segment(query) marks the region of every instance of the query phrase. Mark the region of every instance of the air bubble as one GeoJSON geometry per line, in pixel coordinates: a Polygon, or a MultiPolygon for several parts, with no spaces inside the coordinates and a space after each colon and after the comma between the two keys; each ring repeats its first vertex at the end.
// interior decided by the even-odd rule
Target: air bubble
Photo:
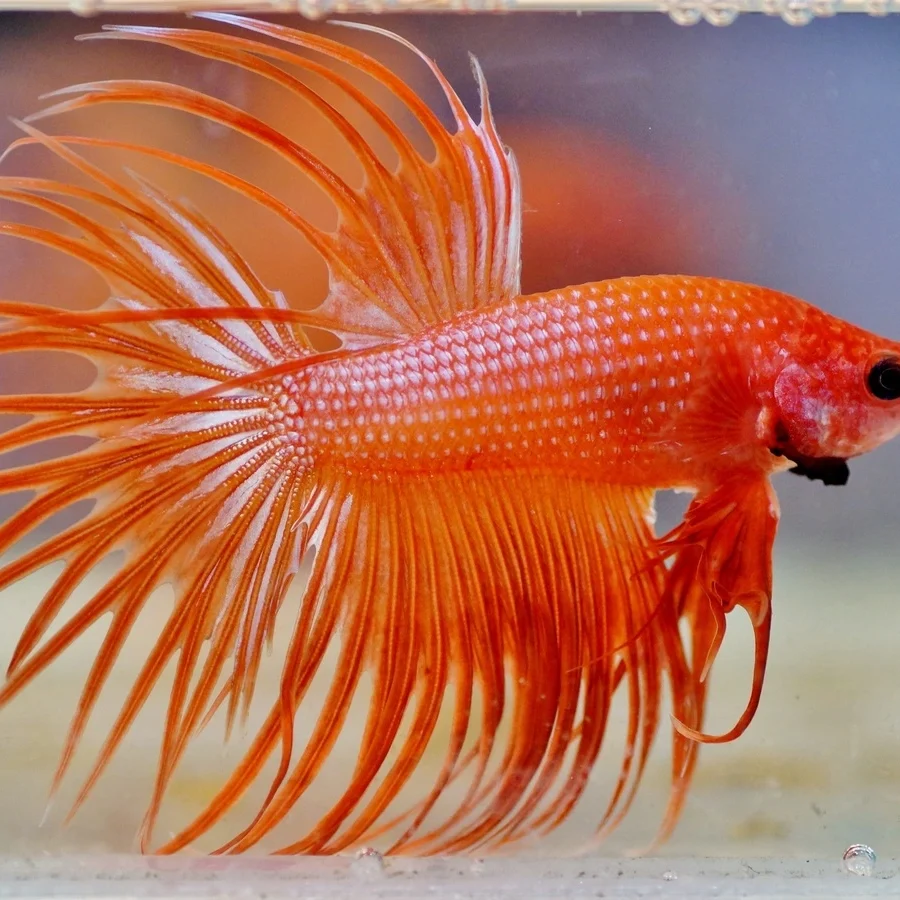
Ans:
{"type": "Polygon", "coordinates": [[[69,8],[71,12],[80,17],[90,17],[99,14],[102,10],[102,5],[100,0],[70,0],[69,8]]]}
{"type": "Polygon", "coordinates": [[[696,24],[702,19],[702,11],[699,7],[690,2],[683,2],[683,0],[677,0],[668,9],[669,16],[675,23],[684,26],[691,26],[696,24]]]}
{"type": "Polygon", "coordinates": [[[852,844],[843,855],[843,864],[845,871],[851,874],[861,876],[871,876],[874,872],[876,857],[875,851],[870,846],[863,844],[852,844]]]}
{"type": "Polygon", "coordinates": [[[296,7],[297,12],[306,18],[312,20],[318,20],[323,18],[331,12],[329,5],[323,0],[298,0],[296,7]]]}
{"type": "MultiPolygon", "coordinates": [[[[763,13],[770,16],[780,16],[786,23],[796,26],[800,26],[808,24],[815,17],[814,6],[809,0],[763,0],[762,5],[763,13]]],[[[830,0],[824,0],[824,2],[830,3],[830,0]]]]}
{"type": "Polygon", "coordinates": [[[783,20],[787,23],[794,26],[802,26],[808,24],[814,17],[813,11],[809,4],[804,0],[789,0],[784,5],[781,14],[783,20]]]}
{"type": "Polygon", "coordinates": [[[664,881],[669,881],[669,882],[677,880],[678,876],[673,870],[668,870],[663,873],[662,877],[664,881]]]}
{"type": "Polygon", "coordinates": [[[838,5],[837,0],[812,0],[811,7],[814,16],[821,18],[826,18],[836,16],[838,9],[838,5]]]}
{"type": "Polygon", "coordinates": [[[362,880],[366,880],[383,877],[385,870],[385,865],[383,855],[373,848],[364,848],[358,852],[351,866],[351,870],[356,877],[362,880]]]}
{"type": "Polygon", "coordinates": [[[729,25],[733,23],[739,14],[739,8],[736,4],[725,2],[715,2],[704,8],[703,16],[709,24],[720,27],[729,25]]]}

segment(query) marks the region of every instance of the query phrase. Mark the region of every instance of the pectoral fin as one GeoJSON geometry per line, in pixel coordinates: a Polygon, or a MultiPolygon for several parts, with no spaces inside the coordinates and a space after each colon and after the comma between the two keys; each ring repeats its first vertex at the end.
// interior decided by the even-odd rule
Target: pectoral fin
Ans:
{"type": "Polygon", "coordinates": [[[756,712],[760,700],[768,652],[771,618],[772,574],[772,550],[779,514],[777,500],[767,477],[730,481],[697,497],[690,506],[683,522],[661,541],[664,556],[675,558],[668,574],[670,591],[676,608],[689,624],[692,637],[691,667],[696,683],[697,696],[704,697],[708,676],[725,636],[727,613],[738,607],[746,609],[755,634],[755,662],[750,698],[735,725],[724,734],[714,735],[699,731],[674,718],[674,727],[687,738],[706,743],[720,743],[733,740],[745,731],[756,712]]]}

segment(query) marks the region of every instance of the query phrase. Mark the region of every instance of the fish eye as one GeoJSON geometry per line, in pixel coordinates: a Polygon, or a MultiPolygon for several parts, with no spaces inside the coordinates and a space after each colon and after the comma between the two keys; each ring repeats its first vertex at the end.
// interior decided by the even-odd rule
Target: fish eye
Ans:
{"type": "Polygon", "coordinates": [[[868,389],[878,399],[890,401],[900,399],[900,357],[885,357],[875,363],[869,371],[867,378],[868,389]]]}

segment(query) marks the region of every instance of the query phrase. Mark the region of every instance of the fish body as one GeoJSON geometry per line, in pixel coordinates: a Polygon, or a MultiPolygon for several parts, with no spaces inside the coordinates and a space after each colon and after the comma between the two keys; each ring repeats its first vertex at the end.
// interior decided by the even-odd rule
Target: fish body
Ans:
{"type": "Polygon", "coordinates": [[[293,828],[280,853],[332,853],[380,840],[391,853],[448,853],[501,846],[558,827],[582,799],[606,736],[613,699],[625,693],[629,709],[620,772],[598,817],[597,839],[615,829],[632,803],[657,732],[669,730],[672,759],[671,788],[658,839],[671,833],[686,799],[700,743],[734,739],[748,727],[760,701],[771,624],[772,552],[779,510],[769,477],[786,467],[831,484],[847,480],[846,459],[872,449],[900,431],[900,347],[774,290],[708,278],[664,276],[624,278],[523,297],[519,288],[521,195],[514,157],[499,140],[480,69],[481,118],[475,122],[432,61],[422,57],[444,92],[456,124],[450,131],[408,86],[374,58],[330,39],[254,19],[208,14],[239,33],[116,25],[99,37],[150,42],[236,66],[317,108],[355,156],[365,177],[358,187],[252,113],[185,87],[133,80],[80,85],[26,124],[21,144],[39,145],[74,171],[76,180],[0,177],[0,199],[34,208],[62,226],[0,222],[0,233],[41,244],[90,265],[110,286],[106,304],[81,312],[1,301],[0,352],[79,352],[99,366],[96,385],[72,394],[0,394],[0,412],[28,419],[0,435],[0,453],[75,434],[96,439],[86,449],[0,471],[0,491],[34,494],[0,529],[0,552],[27,546],[0,567],[0,590],[56,560],[62,567],[22,631],[0,690],[0,707],[12,700],[100,619],[108,624],[70,725],[53,786],[63,779],[129,634],[159,585],[172,583],[176,598],[75,802],[76,810],[92,790],[165,671],[174,669],[155,784],[141,831],[141,847],[171,853],[199,840],[229,814],[270,763],[267,792],[254,815],[217,852],[241,852],[268,838],[302,802],[341,736],[364,682],[372,690],[354,767],[328,781],[332,803],[317,821],[293,828]],[[39,119],[122,102],[170,107],[240,133],[317,185],[338,212],[336,228],[324,231],[266,189],[214,165],[146,144],[41,132],[39,119]],[[263,282],[211,220],[132,171],[120,175],[92,161],[94,150],[125,152],[235,193],[312,245],[329,268],[330,290],[318,307],[299,311],[263,282]],[[244,755],[197,817],[158,847],[153,832],[167,790],[192,739],[222,710],[228,732],[250,710],[266,642],[281,628],[289,634],[278,687],[244,755]],[[736,607],[748,613],[756,639],[751,695],[733,727],[719,736],[702,730],[708,678],[736,607]],[[342,72],[344,66],[372,78],[419,123],[435,153],[423,155],[384,109],[342,72]],[[298,75],[323,81],[374,124],[398,158],[389,169],[347,115],[298,75]],[[450,724],[431,788],[405,809],[397,801],[438,737],[441,718],[450,724]],[[654,494],[669,487],[694,493],[683,521],[665,536],[654,533],[654,494]],[[118,563],[96,592],[67,614],[64,609],[84,577],[118,551],[118,563]],[[39,530],[53,515],[85,499],[94,504],[83,518],[53,535],[39,530]],[[332,648],[338,656],[323,700],[310,690],[332,648]],[[310,574],[293,609],[287,595],[307,560],[310,574]],[[672,728],[664,728],[663,693],[671,697],[672,728]]]}
{"type": "Polygon", "coordinates": [[[790,296],[762,288],[710,278],[645,276],[585,284],[546,294],[521,296],[480,312],[462,314],[399,343],[324,362],[289,380],[272,412],[278,434],[298,452],[304,465],[337,464],[359,473],[422,474],[488,468],[545,467],[601,477],[604,483],[701,490],[736,472],[770,475],[797,462],[786,455],[808,450],[811,456],[853,456],[865,423],[853,427],[847,406],[851,393],[838,384],[837,365],[854,372],[869,357],[891,349],[882,339],[851,327],[790,296]],[[806,394],[798,383],[786,387],[790,372],[811,372],[800,351],[813,334],[821,338],[811,351],[823,381],[833,387],[833,411],[826,410],[821,392],[806,394]],[[792,435],[808,440],[804,424],[828,421],[828,431],[811,436],[813,447],[791,445],[792,435]],[[835,433],[840,424],[850,428],[848,435],[835,433]]]}

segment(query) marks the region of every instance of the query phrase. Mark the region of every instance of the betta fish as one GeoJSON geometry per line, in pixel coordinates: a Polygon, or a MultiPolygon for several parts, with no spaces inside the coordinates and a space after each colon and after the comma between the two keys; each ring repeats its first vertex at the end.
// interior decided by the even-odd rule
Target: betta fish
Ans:
{"type": "Polygon", "coordinates": [[[278,852],[326,854],[379,841],[391,853],[441,854],[497,848],[558,827],[583,798],[620,694],[627,703],[623,756],[607,802],[596,815],[596,838],[610,834],[628,813],[659,731],[671,741],[671,783],[657,840],[670,834],[683,808],[701,744],[730,741],[746,730],[760,702],[770,636],[773,546],[779,513],[770,477],[787,469],[832,485],[846,482],[848,459],[873,449],[900,431],[900,346],[843,322],[796,298],[762,287],[691,275],[626,277],[523,296],[519,286],[522,197],[514,156],[498,135],[483,74],[473,60],[481,111],[473,117],[434,63],[401,37],[364,26],[422,59],[450,107],[450,128],[395,72],[367,53],[319,35],[235,15],[208,14],[231,31],[115,26],[91,37],[148,42],[237,68],[323,115],[358,161],[362,183],[353,185],[309,149],[243,108],[184,86],[145,80],[100,81],[65,89],[50,108],[26,121],[18,145],[37,145],[73,173],[71,180],[7,175],[0,179],[0,200],[25,205],[55,222],[0,222],[1,233],[43,245],[93,267],[110,288],[103,306],[79,311],[8,300],[1,303],[0,351],[78,353],[97,366],[96,382],[81,392],[0,395],[0,412],[26,419],[0,435],[3,454],[67,436],[91,439],[56,458],[12,464],[0,472],[0,491],[32,495],[0,528],[0,589],[54,562],[60,569],[18,638],[0,693],[0,707],[16,697],[97,622],[106,624],[61,751],[54,791],[67,771],[130,631],[160,585],[171,584],[175,598],[76,799],[76,809],[97,783],[166,669],[172,676],[155,779],[141,831],[141,848],[170,854],[217,827],[261,778],[266,791],[255,812],[216,852],[243,852],[271,834],[319,781],[356,697],[370,695],[353,766],[327,777],[333,796],[320,817],[278,852]],[[213,164],[147,143],[39,131],[40,118],[125,104],[151,105],[190,114],[242,135],[319,188],[337,211],[336,225],[326,229],[261,185],[213,164]],[[130,168],[121,172],[94,162],[94,150],[120,152],[232,191],[316,250],[330,274],[327,295],[308,310],[262,279],[211,218],[130,168]],[[161,806],[187,748],[218,711],[230,727],[245,720],[255,694],[265,715],[207,806],[162,845],[153,840],[161,806]],[[706,692],[731,611],[741,608],[753,624],[755,661],[749,700],[727,733],[704,731],[706,692]],[[682,522],[662,536],[654,528],[654,493],[670,488],[692,494],[682,522]],[[266,647],[276,632],[288,636],[276,696],[261,697],[256,685],[266,647]],[[401,797],[437,740],[443,757],[426,789],[409,801],[401,797]],[[98,588],[62,614],[77,585],[110,556],[117,562],[98,588]],[[44,523],[79,501],[92,501],[89,513],[53,533],[44,523]],[[389,165],[345,110],[363,115],[395,158],[389,165]],[[381,103],[359,86],[360,75],[378,85],[381,103]],[[414,142],[402,123],[415,123],[429,147],[414,142]],[[318,700],[311,684],[327,670],[327,690],[318,700]]]}

